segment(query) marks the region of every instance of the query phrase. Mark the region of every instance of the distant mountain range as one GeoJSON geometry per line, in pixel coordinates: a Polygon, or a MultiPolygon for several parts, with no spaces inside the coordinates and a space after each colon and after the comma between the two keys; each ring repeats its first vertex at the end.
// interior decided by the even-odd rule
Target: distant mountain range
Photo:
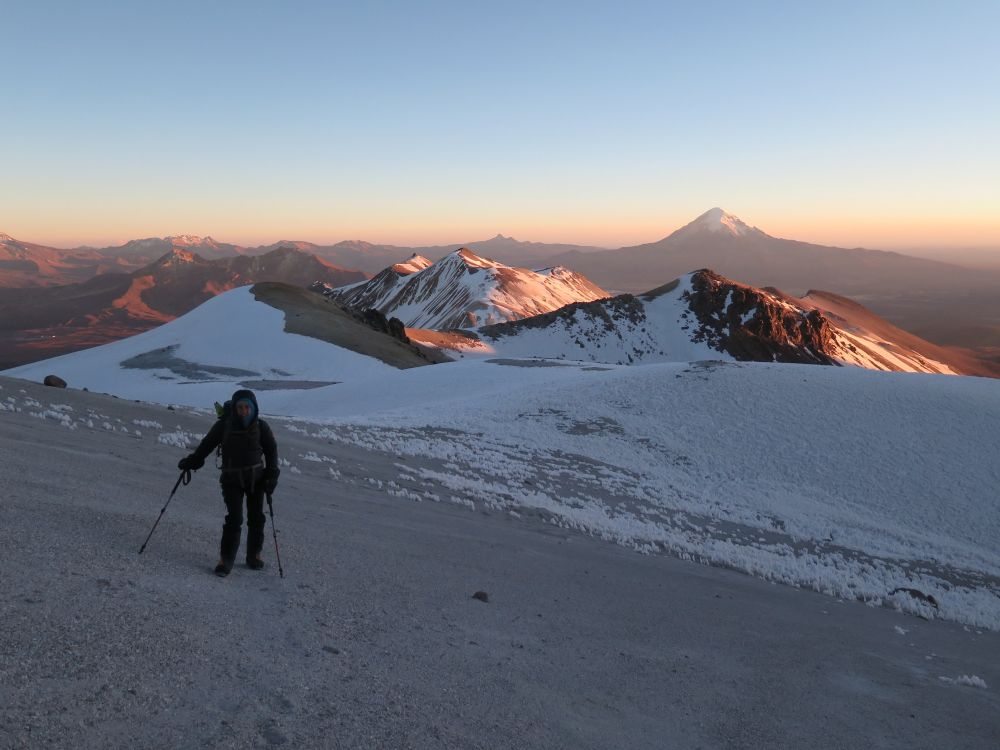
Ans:
{"type": "Polygon", "coordinates": [[[417,246],[411,247],[374,244],[362,241],[347,241],[328,246],[323,246],[300,242],[292,243],[282,242],[268,247],[292,244],[300,249],[312,252],[337,265],[349,268],[356,268],[371,274],[377,273],[387,266],[404,261],[415,255],[437,260],[462,248],[468,249],[481,256],[499,259],[503,263],[517,267],[538,267],[549,265],[547,259],[560,253],[575,253],[586,254],[607,250],[599,247],[558,243],[545,243],[522,241],[499,234],[490,239],[449,245],[417,246]]]}
{"type": "Polygon", "coordinates": [[[551,257],[550,262],[566,265],[594,279],[605,287],[625,292],[642,292],[652,278],[674,278],[695,268],[710,267],[722,274],[758,286],[772,286],[796,293],[821,286],[848,295],[908,293],[926,289],[962,289],[1000,283],[1000,275],[941,262],[878,250],[839,248],[773,237],[719,208],[713,208],[663,239],[652,243],[592,253],[569,252],[551,257]]]}
{"type": "Polygon", "coordinates": [[[499,234],[487,240],[449,245],[410,247],[371,243],[359,240],[345,241],[330,245],[321,245],[305,241],[286,240],[254,247],[216,241],[212,238],[187,235],[132,240],[122,245],[100,248],[84,247],[61,249],[23,242],[0,232],[0,287],[48,286],[77,283],[104,273],[137,270],[174,249],[185,250],[210,260],[239,256],[263,255],[278,249],[292,249],[315,255],[338,267],[373,274],[394,263],[401,262],[415,254],[438,259],[464,246],[484,255],[503,258],[505,262],[521,266],[544,265],[546,258],[559,253],[589,253],[604,250],[598,247],[560,243],[523,242],[499,234]]]}
{"type": "MultiPolygon", "coordinates": [[[[885,251],[831,247],[773,237],[717,207],[657,242],[611,250],[591,246],[522,242],[501,235],[463,246],[477,254],[519,268],[566,267],[613,292],[644,292],[653,281],[675,278],[698,268],[712,268],[724,275],[758,287],[775,287],[797,295],[817,287],[859,301],[897,326],[942,345],[976,348],[980,356],[1000,361],[1000,270],[977,269],[885,251]]],[[[257,247],[245,247],[189,235],[134,240],[118,247],[63,250],[43,247],[0,235],[0,288],[77,283],[107,272],[135,271],[174,248],[195,252],[206,258],[262,255],[283,247],[313,254],[339,267],[374,274],[415,254],[434,262],[464,245],[405,247],[350,240],[326,246],[302,241],[285,241],[257,247]]]]}
{"type": "Polygon", "coordinates": [[[536,271],[512,267],[478,255],[463,247],[434,263],[422,256],[414,255],[407,262],[393,265],[367,281],[339,288],[320,288],[324,294],[355,310],[376,309],[385,316],[399,318],[404,325],[423,328],[468,328],[524,318],[557,309],[573,302],[588,301],[609,296],[607,292],[579,274],[562,267],[551,267],[536,271]]]}
{"type": "Polygon", "coordinates": [[[831,247],[773,237],[719,208],[713,208],[663,239],[651,243],[613,249],[568,244],[523,242],[499,234],[488,240],[451,245],[413,247],[375,244],[356,239],[329,245],[287,240],[255,247],[219,242],[212,238],[187,235],[132,240],[121,246],[64,250],[26,243],[0,233],[0,286],[48,285],[81,281],[81,275],[142,267],[175,248],[194,252],[206,259],[267,254],[277,249],[292,249],[313,254],[339,267],[375,274],[416,254],[434,261],[463,247],[479,255],[516,267],[566,266],[589,277],[602,286],[616,291],[641,292],[652,278],[674,278],[695,268],[705,267],[758,286],[774,286],[793,292],[822,286],[847,295],[884,295],[901,291],[980,288],[1000,283],[1000,272],[977,269],[885,251],[831,247]]]}
{"type": "Polygon", "coordinates": [[[10,366],[116,340],[157,326],[189,311],[220,292],[260,281],[278,281],[305,287],[318,279],[336,286],[365,279],[365,274],[335,267],[312,255],[291,249],[275,250],[260,256],[239,256],[207,260],[192,252],[175,247],[152,263],[129,273],[106,273],[77,284],[38,288],[0,289],[0,364],[10,366]]]}

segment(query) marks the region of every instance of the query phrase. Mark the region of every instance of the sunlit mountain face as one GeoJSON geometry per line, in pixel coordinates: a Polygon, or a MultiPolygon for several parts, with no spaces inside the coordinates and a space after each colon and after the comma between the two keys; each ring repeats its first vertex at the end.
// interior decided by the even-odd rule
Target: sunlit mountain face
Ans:
{"type": "Polygon", "coordinates": [[[551,267],[534,270],[512,267],[478,255],[463,247],[432,264],[420,255],[384,270],[369,281],[340,288],[326,289],[325,293],[349,307],[357,309],[374,308],[385,315],[398,318],[407,326],[438,329],[467,328],[528,317],[560,308],[573,302],[590,301],[610,295],[583,276],[563,267],[551,267]]]}

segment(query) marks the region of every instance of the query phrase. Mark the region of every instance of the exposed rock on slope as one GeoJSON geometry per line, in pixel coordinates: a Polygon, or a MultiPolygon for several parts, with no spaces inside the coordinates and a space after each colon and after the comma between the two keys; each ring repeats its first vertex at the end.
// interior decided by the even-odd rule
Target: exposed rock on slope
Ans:
{"type": "Polygon", "coordinates": [[[376,311],[356,312],[346,309],[335,301],[313,293],[301,287],[278,283],[258,283],[251,290],[256,299],[283,311],[285,315],[285,328],[287,332],[316,338],[367,356],[372,356],[401,369],[447,361],[448,358],[433,350],[429,352],[412,344],[405,334],[405,329],[398,319],[387,319],[376,311]]]}
{"type": "Polygon", "coordinates": [[[829,353],[835,350],[835,335],[827,319],[817,310],[803,311],[766,292],[731,281],[709,270],[702,270],[691,275],[691,290],[685,293],[689,308],[700,324],[692,336],[692,341],[705,341],[712,348],[743,361],[771,361],[797,363],[835,364],[837,360],[829,353]]]}

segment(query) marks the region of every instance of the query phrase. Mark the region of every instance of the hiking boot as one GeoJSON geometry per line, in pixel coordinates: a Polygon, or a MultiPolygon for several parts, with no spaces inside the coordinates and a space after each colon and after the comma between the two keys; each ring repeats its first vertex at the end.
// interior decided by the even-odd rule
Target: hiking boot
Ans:
{"type": "Polygon", "coordinates": [[[258,570],[262,569],[266,565],[258,553],[257,555],[249,556],[247,557],[246,562],[247,567],[254,570],[258,570]]]}
{"type": "Polygon", "coordinates": [[[233,561],[221,557],[214,570],[215,574],[223,577],[228,575],[231,571],[233,566],[233,561]]]}

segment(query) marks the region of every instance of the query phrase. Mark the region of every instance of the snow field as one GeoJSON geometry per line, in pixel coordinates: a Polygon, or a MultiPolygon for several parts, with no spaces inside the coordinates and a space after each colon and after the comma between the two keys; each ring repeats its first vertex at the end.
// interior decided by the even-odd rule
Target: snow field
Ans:
{"type": "Polygon", "coordinates": [[[430,477],[491,507],[544,510],[552,521],[645,551],[662,550],[831,594],[1000,630],[1000,562],[992,542],[1000,531],[990,498],[998,480],[988,437],[1000,413],[1000,392],[993,381],[803,366],[704,363],[566,373],[562,381],[526,388],[503,399],[409,407],[366,418],[352,417],[315,431],[317,437],[451,462],[456,468],[430,477]],[[890,592],[909,587],[935,597],[938,608],[904,593],[890,592]]]}

